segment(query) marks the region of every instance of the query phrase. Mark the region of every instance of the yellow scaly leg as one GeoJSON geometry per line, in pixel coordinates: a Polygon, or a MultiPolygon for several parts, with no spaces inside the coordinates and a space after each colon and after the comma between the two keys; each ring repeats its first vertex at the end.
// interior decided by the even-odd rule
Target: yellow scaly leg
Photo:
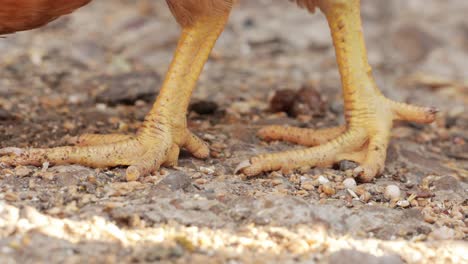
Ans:
{"type": "Polygon", "coordinates": [[[10,165],[40,165],[46,161],[52,164],[80,164],[93,167],[110,167],[124,165],[128,165],[127,174],[127,180],[135,180],[139,177],[150,173],[156,170],[162,165],[176,165],[180,148],[185,148],[198,158],[205,158],[209,156],[209,149],[205,143],[187,129],[186,115],[191,95],[205,63],[218,37],[223,30],[230,12],[226,13],[199,17],[190,25],[184,27],[172,62],[158,97],[153,107],[135,136],[119,135],[85,135],[78,139],[77,146],[45,149],[29,149],[7,148],[0,150],[0,162],[10,165]]]}
{"type": "Polygon", "coordinates": [[[259,134],[263,138],[270,140],[284,140],[309,146],[318,145],[310,148],[263,155],[251,158],[249,162],[243,164],[241,171],[249,176],[257,175],[262,172],[276,170],[289,170],[306,167],[329,166],[343,159],[351,159],[361,164],[355,171],[355,176],[359,177],[361,181],[368,182],[383,171],[393,120],[403,120],[424,123],[434,122],[436,112],[435,108],[422,108],[392,101],[384,97],[375,84],[367,58],[360,15],[360,0],[319,0],[318,5],[327,18],[332,35],[341,78],[345,105],[346,129],[336,128],[319,131],[272,127],[261,130],[259,134]],[[331,141],[330,136],[338,136],[331,141]],[[322,135],[324,140],[319,140],[322,135]]]}

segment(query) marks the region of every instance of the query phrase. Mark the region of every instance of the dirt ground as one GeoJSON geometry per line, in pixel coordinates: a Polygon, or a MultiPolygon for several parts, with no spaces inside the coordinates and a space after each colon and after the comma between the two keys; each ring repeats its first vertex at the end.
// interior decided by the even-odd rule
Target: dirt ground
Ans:
{"type": "MultiPolygon", "coordinates": [[[[239,162],[255,154],[298,147],[281,142],[265,143],[255,137],[255,131],[267,124],[286,124],[307,127],[326,127],[343,123],[341,91],[330,34],[322,14],[311,15],[286,1],[245,1],[235,10],[204,71],[194,95],[189,127],[212,145],[212,157],[204,162],[183,152],[178,167],[129,183],[125,182],[124,168],[97,170],[80,166],[2,167],[0,171],[0,263],[146,263],[157,262],[180,263],[468,263],[467,251],[468,101],[468,2],[464,0],[435,1],[417,0],[363,0],[362,10],[370,60],[380,87],[392,99],[441,108],[437,122],[431,125],[395,124],[385,173],[373,182],[354,187],[347,182],[352,164],[343,161],[333,169],[315,169],[283,175],[275,172],[248,179],[232,173],[239,162]],[[289,89],[296,91],[302,87],[318,91],[313,100],[323,104],[293,116],[270,111],[269,101],[278,90],[289,89]],[[395,184],[401,192],[400,198],[388,199],[385,189],[395,184]]],[[[0,146],[62,146],[81,133],[134,132],[151,106],[171,58],[179,30],[163,1],[100,0],[39,30],[20,33],[0,39],[1,64],[0,81],[0,146]]]]}

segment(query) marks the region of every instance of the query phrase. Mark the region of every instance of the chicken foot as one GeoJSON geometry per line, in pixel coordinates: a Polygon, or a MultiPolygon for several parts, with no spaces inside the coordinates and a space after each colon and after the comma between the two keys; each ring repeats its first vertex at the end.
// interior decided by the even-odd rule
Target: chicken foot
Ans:
{"type": "Polygon", "coordinates": [[[327,167],[341,160],[353,160],[361,165],[354,170],[354,175],[364,182],[369,182],[376,176],[383,172],[391,129],[395,120],[402,120],[423,123],[429,123],[434,121],[437,110],[433,108],[425,108],[392,101],[383,96],[379,90],[373,78],[371,68],[368,63],[362,29],[359,0],[320,0],[318,5],[327,18],[332,35],[343,88],[346,122],[346,126],[319,130],[314,130],[275,126],[262,129],[259,133],[260,137],[267,140],[283,140],[313,147],[257,156],[243,163],[239,170],[249,176],[257,175],[262,172],[279,170],[288,171],[295,169],[307,167],[327,167]]]}
{"type": "Polygon", "coordinates": [[[112,135],[85,135],[79,138],[76,146],[72,146],[42,149],[29,149],[7,148],[0,150],[0,162],[9,165],[34,165],[38,166],[45,162],[53,164],[80,164],[93,167],[129,166],[126,172],[127,180],[135,180],[156,170],[162,165],[171,166],[176,165],[180,148],[185,148],[198,158],[207,158],[209,154],[209,149],[205,143],[187,129],[186,114],[192,92],[205,63],[218,37],[223,30],[229,15],[229,11],[222,15],[218,14],[211,16],[197,16],[193,23],[184,26],[174,57],[157,100],[136,135],[132,136],[111,134],[112,135]]]}

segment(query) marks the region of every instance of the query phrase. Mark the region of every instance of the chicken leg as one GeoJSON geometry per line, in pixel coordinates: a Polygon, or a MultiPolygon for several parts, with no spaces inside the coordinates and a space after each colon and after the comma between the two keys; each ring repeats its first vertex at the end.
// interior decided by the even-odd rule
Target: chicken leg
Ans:
{"type": "Polygon", "coordinates": [[[318,0],[317,5],[326,16],[331,31],[341,78],[344,99],[346,122],[346,128],[333,128],[325,130],[301,130],[292,128],[272,127],[265,128],[259,132],[260,137],[270,140],[285,140],[314,147],[271,154],[266,154],[251,158],[241,170],[249,177],[267,171],[280,170],[287,171],[299,168],[320,166],[325,167],[344,159],[352,160],[361,164],[355,169],[354,174],[364,182],[368,182],[383,171],[393,120],[400,120],[411,121],[421,123],[429,123],[435,120],[436,109],[418,107],[392,101],[383,96],[379,90],[372,76],[371,68],[368,63],[362,29],[359,0],[318,0]],[[323,141],[328,141],[320,146],[323,141]]]}
{"type": "Polygon", "coordinates": [[[72,163],[85,165],[93,167],[110,167],[124,165],[129,166],[126,172],[127,180],[134,180],[141,176],[155,171],[162,165],[176,165],[180,148],[185,148],[198,158],[205,158],[209,156],[209,149],[205,143],[187,129],[186,114],[192,92],[205,63],[218,37],[223,30],[228,18],[230,9],[223,10],[212,14],[193,14],[190,23],[181,23],[183,30],[172,62],[159,95],[152,109],[145,119],[136,136],[116,135],[85,135],[80,138],[77,146],[61,147],[46,149],[28,149],[6,148],[0,151],[1,158],[0,162],[11,165],[40,165],[46,161],[52,164],[68,164],[72,163]]]}

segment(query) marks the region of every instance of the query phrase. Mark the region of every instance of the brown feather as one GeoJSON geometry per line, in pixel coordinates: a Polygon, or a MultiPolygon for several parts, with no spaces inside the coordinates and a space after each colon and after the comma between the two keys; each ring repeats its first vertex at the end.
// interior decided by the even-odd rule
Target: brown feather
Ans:
{"type": "Polygon", "coordinates": [[[231,9],[235,1],[236,0],[166,0],[169,7],[179,24],[180,24],[184,27],[189,26],[194,23],[197,18],[203,16],[213,16],[225,14],[231,9]]]}
{"type": "Polygon", "coordinates": [[[76,9],[90,2],[92,0],[0,0],[0,35],[25,30],[36,28],[42,26],[63,15],[71,13],[76,9]]]}
{"type": "Polygon", "coordinates": [[[316,8],[318,4],[318,0],[290,0],[288,1],[296,2],[299,7],[304,8],[308,10],[313,13],[315,12],[315,8],[316,8]]]}
{"type": "MultiPolygon", "coordinates": [[[[63,15],[68,14],[81,7],[93,0],[0,0],[0,35],[36,28],[44,25],[54,20],[63,15]]],[[[169,7],[178,22],[183,26],[190,26],[198,17],[205,16],[213,16],[225,14],[229,11],[237,0],[166,0],[169,7]]],[[[308,9],[310,12],[314,12],[317,5],[317,0],[288,0],[296,3],[300,7],[308,9]]]]}

